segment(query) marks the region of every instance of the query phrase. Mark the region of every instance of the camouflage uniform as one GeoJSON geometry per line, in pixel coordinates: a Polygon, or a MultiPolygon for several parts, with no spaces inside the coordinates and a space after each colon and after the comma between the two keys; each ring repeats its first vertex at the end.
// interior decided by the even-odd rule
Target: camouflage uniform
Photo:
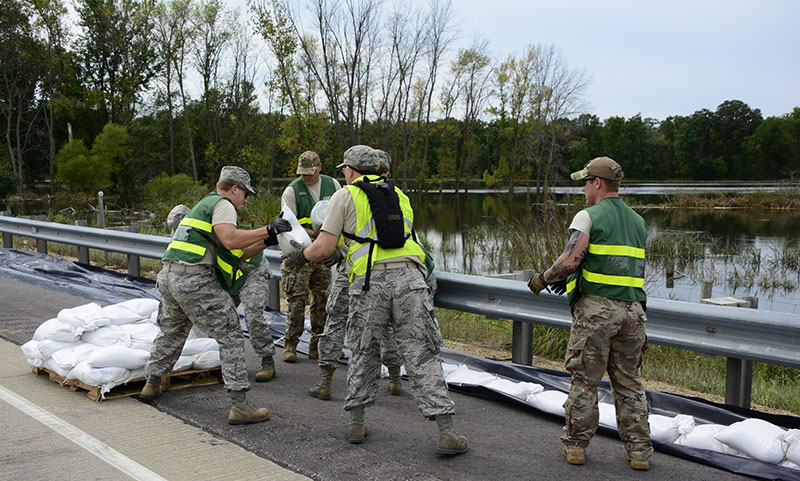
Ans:
{"type": "Polygon", "coordinates": [[[347,339],[353,353],[347,376],[348,394],[345,400],[345,410],[374,403],[378,388],[377,380],[380,370],[380,342],[386,329],[392,329],[407,371],[418,407],[425,417],[454,414],[454,404],[449,398],[439,355],[442,342],[441,334],[435,321],[435,312],[429,289],[420,271],[415,267],[373,269],[371,273],[371,288],[363,293],[364,276],[356,277],[349,287],[349,321],[347,327],[347,339]]]}
{"type": "Polygon", "coordinates": [[[572,376],[570,394],[564,405],[566,422],[562,439],[564,444],[586,447],[597,429],[599,419],[597,387],[606,369],[609,375],[615,404],[618,430],[628,453],[636,459],[648,459],[653,452],[648,421],[649,412],[644,389],[640,377],[646,338],[645,330],[646,316],[640,302],[630,302],[583,294],[572,306],[573,321],[565,361],[565,368],[572,376]]]}
{"type": "Polygon", "coordinates": [[[268,261],[264,257],[258,266],[254,266],[247,262],[241,262],[241,268],[247,275],[245,283],[237,295],[239,301],[244,307],[244,315],[252,347],[259,357],[272,357],[275,353],[275,348],[269,326],[264,317],[264,313],[269,297],[269,282],[271,278],[268,261]]]}
{"type": "Polygon", "coordinates": [[[163,376],[169,374],[180,355],[189,332],[193,324],[218,342],[225,388],[231,391],[244,391],[249,389],[243,339],[235,306],[231,297],[222,287],[212,267],[196,265],[184,266],[174,262],[165,262],[157,278],[157,287],[161,297],[157,319],[161,331],[156,338],[148,361],[145,368],[147,376],[163,376]]]}
{"type": "Polygon", "coordinates": [[[330,268],[321,263],[309,263],[296,270],[289,270],[282,264],[281,268],[282,274],[281,285],[287,297],[288,307],[285,335],[285,346],[296,346],[304,328],[306,302],[310,291],[312,298],[310,308],[311,330],[312,335],[309,346],[312,351],[317,348],[318,339],[325,326],[327,296],[326,292],[331,281],[331,275],[330,268]]]}
{"type": "MultiPolygon", "coordinates": [[[[331,286],[326,306],[327,318],[324,331],[319,337],[319,367],[337,368],[338,360],[343,347],[348,317],[349,298],[348,293],[349,283],[346,269],[342,267],[331,286]]],[[[400,366],[404,363],[398,351],[398,347],[391,330],[386,329],[381,342],[381,355],[382,363],[387,366],[400,366]]]]}

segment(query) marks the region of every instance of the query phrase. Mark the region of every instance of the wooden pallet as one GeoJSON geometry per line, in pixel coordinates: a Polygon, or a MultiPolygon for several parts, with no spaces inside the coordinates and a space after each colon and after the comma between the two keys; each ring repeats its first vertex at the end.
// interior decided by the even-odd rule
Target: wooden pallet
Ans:
{"type": "MultiPolygon", "coordinates": [[[[172,373],[167,376],[162,377],[162,391],[175,390],[193,387],[204,386],[222,383],[221,367],[202,370],[189,370],[172,373]]],[[[72,391],[87,391],[87,396],[94,401],[102,401],[101,387],[88,385],[78,380],[66,380],[61,376],[45,368],[38,368],[34,367],[33,372],[38,375],[48,375],[50,380],[58,383],[67,387],[72,391]]],[[[125,384],[116,387],[105,394],[104,399],[112,399],[136,395],[140,393],[146,382],[146,378],[138,378],[129,381],[125,384]]]]}

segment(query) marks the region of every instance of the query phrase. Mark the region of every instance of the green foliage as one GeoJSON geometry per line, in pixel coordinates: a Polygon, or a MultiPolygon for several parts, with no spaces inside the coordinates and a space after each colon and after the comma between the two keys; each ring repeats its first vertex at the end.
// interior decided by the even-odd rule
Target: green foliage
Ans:
{"type": "Polygon", "coordinates": [[[154,181],[144,186],[144,199],[147,205],[155,212],[158,219],[166,219],[169,212],[175,205],[183,204],[191,208],[208,191],[201,183],[193,181],[187,174],[178,174],[171,177],[162,172],[154,181]]]}
{"type": "Polygon", "coordinates": [[[62,147],[56,156],[55,162],[57,170],[56,179],[71,186],[73,188],[87,193],[95,190],[94,183],[94,166],[92,166],[90,159],[90,154],[82,139],[75,139],[62,147]]]}
{"type": "Polygon", "coordinates": [[[10,195],[18,191],[20,183],[20,178],[10,170],[5,167],[0,166],[0,199],[4,199],[10,195]]]}
{"type": "Polygon", "coordinates": [[[88,193],[107,187],[111,184],[110,177],[112,172],[116,167],[118,159],[129,154],[130,150],[127,145],[128,135],[125,127],[108,123],[95,139],[91,152],[87,149],[82,139],[77,139],[66,144],[58,153],[55,160],[57,170],[56,179],[69,185],[72,189],[88,193]]]}

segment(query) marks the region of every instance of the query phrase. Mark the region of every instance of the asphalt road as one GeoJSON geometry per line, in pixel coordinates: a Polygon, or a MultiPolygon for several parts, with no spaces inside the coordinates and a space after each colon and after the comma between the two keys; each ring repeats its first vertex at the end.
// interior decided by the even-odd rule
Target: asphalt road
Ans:
{"type": "MultiPolygon", "coordinates": [[[[559,439],[563,420],[506,403],[451,393],[456,405],[455,430],[470,440],[470,452],[450,459],[437,457],[434,452],[437,433],[436,423],[422,418],[406,385],[401,396],[388,396],[386,379],[382,381],[378,403],[365,411],[369,433],[363,445],[350,445],[345,438],[347,416],[342,407],[345,390],[345,366],[334,374],[332,401],[321,401],[305,394],[317,379],[317,364],[301,355],[298,364],[289,364],[277,360],[277,377],[269,383],[254,383],[248,397],[255,405],[268,407],[272,415],[268,422],[247,426],[229,426],[226,421],[230,400],[222,385],[186,389],[166,393],[152,404],[159,410],[293,471],[319,480],[504,480],[509,479],[676,480],[719,480],[748,479],[728,472],[656,452],[649,472],[634,472],[626,463],[622,443],[615,437],[598,433],[587,452],[587,463],[583,466],[570,466],[562,459],[559,439]]],[[[87,300],[0,277],[0,337],[19,345],[29,340],[40,323],[56,315],[60,309],[85,304],[87,300]]],[[[259,366],[258,359],[247,342],[248,362],[251,380],[259,366]]],[[[42,389],[66,389],[49,382],[42,389]]],[[[232,462],[228,470],[242,469],[232,462]]],[[[112,422],[107,429],[116,429],[112,422]]]]}

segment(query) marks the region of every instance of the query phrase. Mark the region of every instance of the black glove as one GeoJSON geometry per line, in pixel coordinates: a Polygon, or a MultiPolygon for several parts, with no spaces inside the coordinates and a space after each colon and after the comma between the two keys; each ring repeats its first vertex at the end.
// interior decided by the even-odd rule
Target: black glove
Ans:
{"type": "Polygon", "coordinates": [[[289,221],[278,216],[267,228],[267,232],[270,237],[275,238],[278,234],[288,232],[292,230],[292,227],[289,221]]]}
{"type": "Polygon", "coordinates": [[[321,262],[327,267],[331,267],[336,265],[344,259],[344,256],[340,248],[335,248],[332,254],[321,262]]]}
{"type": "Polygon", "coordinates": [[[558,295],[563,295],[566,291],[566,279],[558,281],[549,284],[549,290],[554,293],[558,295]]]}

